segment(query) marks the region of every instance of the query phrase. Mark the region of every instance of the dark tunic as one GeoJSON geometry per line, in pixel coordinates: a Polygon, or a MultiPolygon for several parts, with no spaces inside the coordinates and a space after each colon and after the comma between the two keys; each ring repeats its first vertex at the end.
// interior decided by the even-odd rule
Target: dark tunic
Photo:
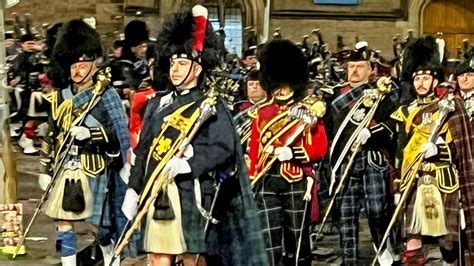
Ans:
{"type": "MultiPolygon", "coordinates": [[[[258,223],[255,204],[252,197],[238,136],[234,128],[231,114],[222,101],[218,100],[216,107],[217,113],[203,124],[197,134],[191,142],[195,154],[188,160],[192,173],[178,176],[174,178],[179,190],[182,215],[182,226],[188,253],[197,253],[218,254],[217,258],[226,265],[266,265],[266,259],[258,223]],[[216,225],[211,225],[209,229],[209,236],[207,242],[204,234],[205,220],[197,208],[194,187],[194,180],[198,178],[201,189],[201,201],[204,208],[209,211],[215,192],[214,185],[218,183],[219,179],[213,175],[217,172],[227,174],[236,170],[235,174],[222,182],[213,216],[221,222],[216,225]]],[[[156,166],[151,163],[147,165],[146,159],[153,140],[160,132],[163,122],[163,118],[171,114],[180,107],[188,103],[203,100],[203,92],[193,88],[188,94],[180,95],[174,99],[173,103],[160,109],[160,100],[156,98],[150,100],[145,114],[143,127],[138,145],[135,151],[137,160],[131,171],[129,186],[139,193],[147,182],[148,176],[144,173],[151,173],[156,166]]]]}

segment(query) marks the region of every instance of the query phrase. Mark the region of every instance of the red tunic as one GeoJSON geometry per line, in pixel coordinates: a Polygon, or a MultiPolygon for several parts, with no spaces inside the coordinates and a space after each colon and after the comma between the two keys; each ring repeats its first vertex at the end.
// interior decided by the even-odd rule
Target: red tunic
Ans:
{"type": "Polygon", "coordinates": [[[150,95],[156,91],[151,87],[146,89],[141,90],[133,94],[131,101],[130,114],[130,123],[129,127],[130,131],[131,147],[135,148],[138,142],[139,138],[139,134],[142,126],[143,120],[144,108],[148,100],[150,95]]]}
{"type": "MultiPolygon", "coordinates": [[[[293,143],[288,146],[292,149],[293,158],[288,161],[281,162],[280,167],[280,175],[289,182],[293,182],[301,180],[305,176],[312,176],[309,170],[312,163],[323,158],[327,152],[328,142],[323,122],[324,121],[320,120],[310,128],[306,128],[303,133],[298,136],[293,143]]],[[[265,132],[267,123],[286,110],[282,108],[271,100],[260,106],[255,117],[252,122],[251,135],[249,141],[249,150],[248,154],[250,162],[249,169],[249,175],[251,179],[264,169],[271,157],[268,153],[264,152],[269,134],[264,134],[268,136],[262,136],[262,131],[265,132]]],[[[287,139],[291,137],[300,124],[298,123],[289,128],[280,136],[270,143],[275,148],[284,146],[287,139]]]]}

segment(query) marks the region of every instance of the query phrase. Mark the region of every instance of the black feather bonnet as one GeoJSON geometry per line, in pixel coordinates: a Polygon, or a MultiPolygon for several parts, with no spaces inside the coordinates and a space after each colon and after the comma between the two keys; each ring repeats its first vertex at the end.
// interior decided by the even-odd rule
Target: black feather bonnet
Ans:
{"type": "Polygon", "coordinates": [[[300,48],[290,41],[283,39],[274,39],[266,44],[258,51],[258,60],[260,64],[260,81],[262,86],[267,92],[271,92],[276,89],[283,86],[288,86],[294,90],[294,96],[297,100],[304,95],[309,77],[306,58],[300,48]]]}
{"type": "Polygon", "coordinates": [[[103,52],[99,34],[91,27],[81,20],[71,20],[62,26],[58,34],[56,43],[54,47],[52,57],[59,65],[65,69],[69,68],[73,64],[80,61],[91,61],[101,57],[103,52]]]}
{"type": "MultiPolygon", "coordinates": [[[[157,37],[157,44],[158,66],[161,71],[166,72],[169,70],[169,62],[172,56],[184,54],[191,55],[193,51],[195,23],[194,17],[191,9],[187,8],[174,14],[165,21],[157,37]]],[[[204,70],[210,70],[218,65],[222,56],[223,48],[219,38],[214,31],[210,22],[208,21],[205,31],[203,49],[199,56],[199,62],[204,70]]]]}
{"type": "Polygon", "coordinates": [[[126,26],[124,30],[124,45],[128,47],[135,47],[139,45],[140,43],[149,41],[149,31],[147,26],[145,22],[140,20],[131,20],[126,26]]]}
{"type": "Polygon", "coordinates": [[[426,74],[431,75],[437,79],[442,83],[443,74],[442,72],[443,70],[440,64],[440,58],[437,44],[434,38],[428,35],[424,37],[418,38],[413,40],[408,43],[404,51],[402,65],[402,80],[407,81],[411,81],[415,75],[426,74]]]}

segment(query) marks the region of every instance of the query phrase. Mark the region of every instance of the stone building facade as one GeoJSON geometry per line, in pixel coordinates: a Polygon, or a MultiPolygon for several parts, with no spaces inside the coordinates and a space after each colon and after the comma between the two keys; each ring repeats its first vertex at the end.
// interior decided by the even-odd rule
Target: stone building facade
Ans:
{"type": "MultiPolygon", "coordinates": [[[[413,29],[416,35],[424,33],[425,24],[431,20],[424,17],[427,6],[434,5],[447,4],[443,8],[456,10],[460,12],[453,20],[459,20],[460,16],[466,21],[463,29],[453,29],[461,32],[463,38],[471,38],[474,34],[474,12],[474,1],[470,0],[358,0],[358,5],[330,5],[314,4],[312,0],[23,0],[16,6],[5,11],[7,26],[11,25],[12,19],[11,13],[16,12],[20,14],[30,13],[33,20],[33,24],[37,26],[41,24],[67,20],[73,18],[94,16],[97,21],[97,29],[107,39],[112,39],[123,30],[124,25],[130,20],[138,17],[148,22],[154,37],[163,19],[183,6],[190,6],[198,3],[207,6],[219,7],[219,17],[221,21],[224,16],[224,8],[230,7],[239,8],[242,13],[242,28],[249,26],[255,27],[260,40],[264,39],[265,5],[270,3],[269,22],[269,33],[272,34],[275,28],[280,27],[282,36],[299,42],[304,34],[310,34],[312,29],[320,28],[325,41],[330,44],[330,48],[335,49],[337,35],[341,35],[347,45],[352,45],[356,37],[368,41],[370,46],[381,50],[384,55],[390,56],[392,51],[392,37],[398,34],[405,35],[408,29],[413,29]],[[141,15],[137,16],[136,11],[141,11],[141,15]]],[[[454,50],[460,39],[460,35],[448,43],[448,49],[454,50]]],[[[436,25],[428,25],[429,30],[437,29],[436,25]]],[[[452,30],[448,26],[444,30],[452,30]]]]}

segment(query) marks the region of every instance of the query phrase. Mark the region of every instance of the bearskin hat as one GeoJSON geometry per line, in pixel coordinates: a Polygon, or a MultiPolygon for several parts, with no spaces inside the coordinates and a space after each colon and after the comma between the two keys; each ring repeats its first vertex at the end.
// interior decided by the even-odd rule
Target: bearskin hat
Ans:
{"type": "Polygon", "coordinates": [[[257,56],[260,63],[260,82],[263,88],[268,92],[270,92],[282,86],[290,86],[294,91],[295,98],[298,99],[304,95],[308,79],[308,71],[306,58],[300,48],[290,41],[281,39],[273,39],[273,40],[264,45],[259,51],[257,56]]]}
{"type": "Polygon", "coordinates": [[[102,48],[99,34],[82,20],[71,20],[63,25],[59,31],[56,43],[53,50],[53,58],[59,65],[65,69],[69,68],[74,63],[85,60],[94,60],[102,56],[102,48]]]}
{"type": "Polygon", "coordinates": [[[149,30],[145,22],[140,20],[131,20],[126,26],[124,30],[124,37],[125,35],[124,44],[125,46],[132,47],[138,46],[140,43],[145,42],[149,40],[149,30]]]}
{"type": "MultiPolygon", "coordinates": [[[[169,68],[170,58],[174,55],[183,54],[192,55],[193,51],[195,23],[194,17],[191,9],[187,8],[174,14],[165,21],[157,37],[157,53],[159,57],[158,62],[160,71],[168,72],[169,68]]],[[[204,70],[209,70],[215,67],[219,64],[224,51],[222,44],[214,31],[210,22],[208,22],[204,37],[203,49],[199,57],[200,59],[200,63],[204,70]]]]}
{"type": "Polygon", "coordinates": [[[414,39],[410,41],[404,49],[402,65],[402,74],[401,79],[404,81],[411,81],[415,74],[428,74],[432,75],[436,78],[441,82],[443,77],[442,68],[440,64],[440,58],[438,49],[438,45],[435,40],[432,36],[425,36],[425,37],[414,39]]]}

